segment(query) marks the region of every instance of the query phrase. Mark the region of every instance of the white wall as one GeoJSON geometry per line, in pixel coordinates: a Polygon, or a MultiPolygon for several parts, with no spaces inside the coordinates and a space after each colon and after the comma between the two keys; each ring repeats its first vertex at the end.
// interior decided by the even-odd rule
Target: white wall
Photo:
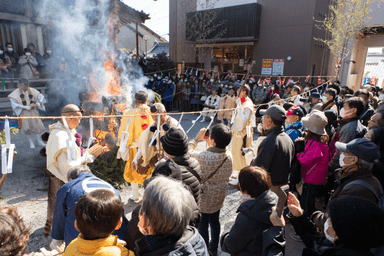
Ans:
{"type": "MultiPolygon", "coordinates": [[[[247,4],[253,3],[257,3],[257,0],[218,0],[217,1],[214,8],[220,8],[232,6],[247,4]]],[[[206,0],[198,0],[197,6],[197,10],[201,10],[202,2],[203,4],[206,0]]],[[[217,0],[208,0],[208,1],[212,2],[217,0]]]]}

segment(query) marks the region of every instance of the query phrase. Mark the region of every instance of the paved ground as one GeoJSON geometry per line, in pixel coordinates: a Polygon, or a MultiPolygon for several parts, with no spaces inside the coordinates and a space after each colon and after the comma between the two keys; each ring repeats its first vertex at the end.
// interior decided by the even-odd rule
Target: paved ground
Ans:
{"type": "MultiPolygon", "coordinates": [[[[14,161],[13,173],[8,175],[0,193],[3,198],[0,202],[0,206],[10,206],[17,207],[25,221],[31,228],[31,233],[28,252],[38,251],[39,248],[44,247],[47,249],[52,237],[43,238],[43,231],[46,218],[47,200],[47,185],[48,179],[45,170],[45,159],[39,155],[40,146],[33,149],[29,149],[29,144],[22,134],[12,135],[11,143],[16,144],[16,150],[18,153],[14,161]]],[[[229,186],[227,190],[227,195],[220,216],[220,220],[222,227],[222,231],[227,230],[232,226],[236,216],[236,211],[241,202],[241,193],[235,188],[229,186]]],[[[296,256],[300,254],[304,244],[291,240],[288,234],[293,232],[291,228],[287,225],[286,232],[287,245],[286,248],[286,255],[296,256]]],[[[124,203],[124,209],[129,220],[131,212],[137,205],[132,202],[127,203],[130,195],[130,188],[126,187],[121,192],[122,199],[124,203]]],[[[197,118],[197,115],[185,115],[181,123],[185,130],[189,129],[193,120],[197,118]]],[[[209,122],[202,123],[197,122],[194,128],[190,131],[188,135],[190,139],[194,138],[199,130],[204,127],[208,126],[209,122]]],[[[196,150],[204,150],[206,147],[206,142],[200,142],[196,150]]],[[[49,120],[44,122],[46,127],[53,122],[49,120]]],[[[219,255],[229,255],[224,252],[219,255]]],[[[174,118],[179,119],[179,114],[174,118]]]]}

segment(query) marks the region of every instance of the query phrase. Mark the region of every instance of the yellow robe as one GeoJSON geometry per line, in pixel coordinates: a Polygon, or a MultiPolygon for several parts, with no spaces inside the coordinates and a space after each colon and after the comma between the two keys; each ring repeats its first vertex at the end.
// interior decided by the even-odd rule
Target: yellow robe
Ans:
{"type": "MultiPolygon", "coordinates": [[[[241,148],[243,147],[243,140],[244,138],[247,134],[247,127],[249,126],[253,127],[252,126],[251,118],[254,113],[253,104],[251,100],[247,97],[246,102],[242,103],[243,108],[247,108],[251,111],[251,115],[249,117],[247,124],[242,131],[238,132],[237,131],[233,131],[232,143],[231,154],[232,152],[233,162],[233,170],[239,171],[243,168],[247,166],[246,158],[242,154],[241,148]]],[[[253,132],[251,132],[251,136],[247,136],[246,140],[246,144],[245,142],[247,148],[252,146],[253,136],[253,132]]]]}
{"type": "MultiPolygon", "coordinates": [[[[129,137],[126,145],[126,149],[130,153],[126,160],[127,160],[124,172],[124,178],[127,182],[143,184],[145,179],[151,176],[152,170],[146,175],[142,175],[133,170],[131,164],[136,155],[138,146],[139,138],[143,131],[147,129],[153,121],[149,107],[145,105],[142,105],[134,109],[126,111],[123,115],[136,115],[140,114],[142,116],[136,116],[131,118],[128,129],[129,137]]],[[[120,129],[118,134],[119,142],[121,141],[122,134],[125,130],[129,117],[123,117],[121,121],[120,129]]]]}

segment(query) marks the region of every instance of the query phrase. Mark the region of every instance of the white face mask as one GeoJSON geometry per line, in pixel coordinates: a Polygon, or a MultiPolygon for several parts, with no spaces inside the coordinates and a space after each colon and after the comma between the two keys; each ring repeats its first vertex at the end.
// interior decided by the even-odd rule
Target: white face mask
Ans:
{"type": "Polygon", "coordinates": [[[329,226],[331,226],[333,225],[329,225],[329,219],[327,219],[327,220],[324,224],[324,233],[327,239],[333,243],[334,245],[335,241],[339,238],[338,237],[334,237],[330,236],[328,232],[329,226]]]}
{"type": "Polygon", "coordinates": [[[184,82],[187,82],[189,80],[185,79],[184,82]]]}
{"type": "Polygon", "coordinates": [[[24,55],[29,56],[31,56],[31,54],[32,53],[28,52],[24,55]]]}
{"type": "Polygon", "coordinates": [[[262,84],[258,84],[258,87],[262,87],[263,85],[262,84]]]}
{"type": "Polygon", "coordinates": [[[157,76],[157,74],[154,74],[155,79],[157,76]]]}
{"type": "Polygon", "coordinates": [[[149,80],[152,82],[155,80],[153,78],[149,80]]]}
{"type": "Polygon", "coordinates": [[[210,79],[210,82],[213,83],[214,81],[214,79],[210,79]]]}
{"type": "Polygon", "coordinates": [[[321,99],[325,104],[327,102],[327,98],[326,97],[322,95],[321,98],[321,99]]]}
{"type": "Polygon", "coordinates": [[[52,52],[51,50],[47,50],[47,52],[50,56],[52,52]]]}
{"type": "Polygon", "coordinates": [[[339,164],[342,168],[343,167],[351,164],[346,164],[344,161],[345,158],[348,157],[354,157],[352,156],[345,156],[344,153],[341,153],[339,159],[339,164]]]}
{"type": "Polygon", "coordinates": [[[1,49],[0,51],[0,55],[4,53],[1,49]]]}
{"type": "Polygon", "coordinates": [[[225,85],[225,88],[228,88],[228,85],[225,85]]]}
{"type": "Polygon", "coordinates": [[[346,112],[344,108],[343,107],[340,111],[340,116],[344,119],[348,118],[348,116],[351,112],[352,109],[351,109],[347,111],[346,112]]]}
{"type": "Polygon", "coordinates": [[[9,53],[10,52],[13,52],[13,48],[8,48],[9,53]]]}
{"type": "Polygon", "coordinates": [[[309,88],[305,87],[307,88],[304,88],[304,91],[309,91],[309,88]]]}

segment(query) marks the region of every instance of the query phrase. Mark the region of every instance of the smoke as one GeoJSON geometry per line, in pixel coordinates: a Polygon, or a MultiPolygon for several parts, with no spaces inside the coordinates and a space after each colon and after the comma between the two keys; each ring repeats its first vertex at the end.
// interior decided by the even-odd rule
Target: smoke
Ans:
{"type": "MultiPolygon", "coordinates": [[[[48,67],[58,80],[63,80],[50,83],[48,99],[50,104],[62,106],[69,103],[79,104],[79,92],[85,92],[95,93],[100,102],[101,97],[110,93],[108,86],[115,77],[118,85],[120,80],[122,87],[121,93],[127,98],[127,105],[131,104],[131,94],[141,90],[146,90],[144,85],[148,80],[143,74],[139,65],[134,61],[130,60],[127,53],[118,52],[115,48],[113,33],[119,23],[118,17],[114,15],[115,11],[110,0],[41,0],[40,16],[51,28],[51,39],[50,46],[52,50],[52,54],[48,61],[48,67]],[[112,68],[104,66],[107,60],[112,60],[112,68]]],[[[148,93],[153,97],[152,93],[148,93]]]]}

